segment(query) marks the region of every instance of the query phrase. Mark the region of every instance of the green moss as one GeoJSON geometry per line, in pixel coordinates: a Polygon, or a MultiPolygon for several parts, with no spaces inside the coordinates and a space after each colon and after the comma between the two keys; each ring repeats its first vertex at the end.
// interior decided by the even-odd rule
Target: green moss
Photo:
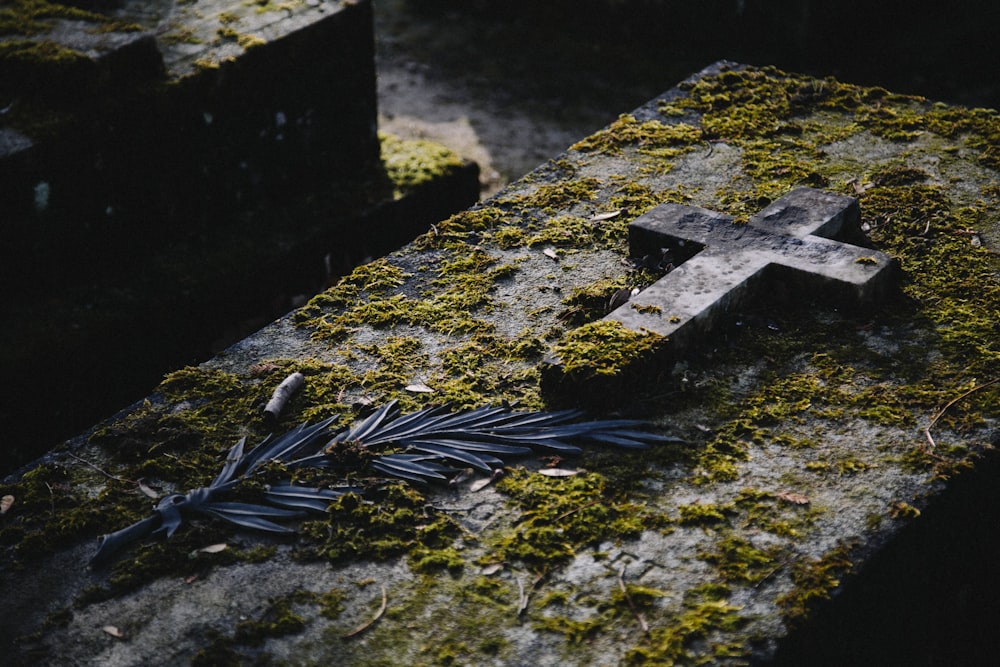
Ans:
{"type": "Polygon", "coordinates": [[[87,59],[85,55],[77,50],[71,49],[49,40],[10,40],[0,43],[0,63],[8,63],[16,65],[40,65],[63,68],[74,65],[87,59]]]}
{"type": "Polygon", "coordinates": [[[279,1],[271,0],[244,0],[246,4],[256,5],[255,10],[258,14],[269,12],[281,12],[292,11],[304,5],[304,0],[283,0],[279,1]]]}
{"type": "Polygon", "coordinates": [[[416,547],[410,552],[410,567],[415,572],[423,574],[434,574],[445,570],[453,574],[460,573],[466,562],[460,553],[453,548],[449,547],[442,548],[416,547]]]}
{"type": "Polygon", "coordinates": [[[893,519],[913,519],[919,517],[921,513],[920,510],[908,503],[900,501],[893,504],[890,509],[889,514],[893,519]]]}
{"type": "MultiPolygon", "coordinates": [[[[246,51],[266,44],[264,39],[255,35],[240,32],[236,30],[229,25],[224,25],[216,30],[216,34],[223,40],[233,41],[246,51]]],[[[222,14],[219,19],[222,20],[222,14]]]]}
{"type": "Polygon", "coordinates": [[[869,464],[863,461],[850,457],[839,460],[835,464],[835,468],[838,473],[842,475],[862,472],[870,468],[869,464]]]}
{"type": "Polygon", "coordinates": [[[702,129],[684,123],[666,124],[656,121],[639,122],[632,115],[622,115],[608,127],[571,146],[571,149],[583,152],[599,152],[613,155],[622,153],[626,148],[633,149],[639,154],[661,162],[678,156],[693,149],[693,146],[701,142],[703,134],[702,129]]]}
{"type": "Polygon", "coordinates": [[[540,230],[528,236],[525,243],[530,247],[545,246],[568,247],[578,247],[582,243],[593,242],[600,231],[600,227],[581,217],[569,215],[558,215],[544,220],[540,230]]]}
{"type": "Polygon", "coordinates": [[[818,559],[805,558],[795,561],[792,565],[791,575],[794,586],[793,590],[780,596],[776,601],[788,623],[794,625],[804,619],[818,602],[828,599],[832,591],[839,586],[843,576],[851,571],[853,566],[850,557],[851,545],[841,545],[818,559]]]}
{"type": "Polygon", "coordinates": [[[560,320],[576,326],[599,319],[604,316],[620,304],[622,299],[635,288],[647,285],[659,278],[647,270],[631,271],[624,275],[613,278],[603,278],[585,286],[575,288],[562,302],[566,308],[559,315],[560,320]]]}
{"type": "MultiPolygon", "coordinates": [[[[662,467],[688,474],[683,481],[705,484],[735,479],[753,448],[778,445],[810,472],[861,475],[871,465],[894,465],[932,481],[969,464],[979,446],[952,447],[946,438],[978,428],[1000,398],[997,386],[972,393],[949,409],[935,425],[943,437],[934,451],[917,441],[900,451],[844,455],[819,435],[859,421],[895,427],[923,423],[947,402],[1000,372],[996,305],[999,301],[996,255],[969,243],[968,233],[996,217],[998,195],[986,188],[975,203],[911,166],[905,155],[888,165],[867,165],[859,197],[872,242],[903,263],[905,303],[890,302],[876,314],[836,314],[834,327],[803,310],[784,314],[781,333],[727,332],[727,344],[712,352],[711,364],[756,370],[756,389],[742,394],[725,378],[667,393],[672,410],[703,405],[712,430],[689,447],[658,448],[641,457],[588,451],[584,467],[596,471],[556,480],[515,468],[497,487],[520,513],[515,526],[498,526],[482,538],[490,560],[523,564],[540,575],[564,564],[592,544],[635,536],[645,529],[670,530],[671,520],[642,505],[644,483],[662,467]],[[860,343],[872,318],[877,328],[904,323],[919,335],[894,350],[873,352],[860,343]],[[924,362],[926,347],[940,351],[940,357],[924,362]]],[[[499,335],[481,315],[492,312],[495,286],[518,270],[490,251],[542,243],[573,249],[622,249],[626,222],[662,200],[686,201],[691,192],[670,192],[614,177],[577,181],[572,165],[561,164],[559,181],[481,205],[437,226],[419,242],[425,264],[416,270],[396,256],[363,267],[311,303],[296,319],[317,338],[349,342],[357,326],[415,326],[460,337],[433,347],[413,332],[339,346],[345,364],[286,360],[242,374],[188,368],[167,378],[154,400],[97,434],[91,442],[116,455],[114,473],[128,480],[146,474],[187,489],[209,479],[238,434],[262,435],[256,410],[282,376],[301,367],[310,376],[306,388],[291,403],[286,423],[342,412],[352,418],[342,394],[395,397],[417,369],[437,391],[429,400],[452,400],[466,408],[504,399],[542,408],[535,363],[546,347],[540,332],[527,330],[512,338],[499,335]],[[587,207],[628,210],[606,221],[588,220],[587,207]]],[[[946,112],[918,100],[827,81],[812,83],[771,70],[727,73],[692,85],[692,97],[663,107],[669,118],[704,114],[700,128],[623,120],[579,152],[670,156],[723,140],[738,149],[750,180],[725,187],[716,200],[723,211],[745,219],[796,183],[827,183],[830,188],[855,191],[821,153],[824,143],[865,133],[907,143],[916,132],[949,138],[990,164],[995,116],[946,112]],[[899,105],[891,115],[876,107],[899,105]]],[[[442,632],[419,651],[420,658],[441,664],[475,662],[481,653],[504,659],[506,640],[475,642],[477,626],[506,627],[516,620],[519,598],[510,581],[439,576],[464,566],[458,527],[411,488],[392,485],[374,493],[370,504],[350,495],[335,504],[328,519],[306,523],[297,556],[335,561],[406,556],[428,591],[458,600],[449,614],[433,611],[442,632]]],[[[785,553],[759,546],[783,537],[786,551],[811,530],[819,510],[784,500],[772,491],[745,489],[718,502],[678,507],[681,522],[705,527],[712,544],[698,555],[715,569],[714,581],[688,593],[680,610],[639,587],[628,586],[634,603],[663,618],[627,657],[632,664],[695,663],[744,655],[746,648],[731,637],[742,621],[728,588],[764,582],[785,553]],[[758,531],[769,533],[766,543],[751,538],[758,531]]],[[[113,483],[97,501],[74,492],[77,473],[50,466],[40,476],[6,488],[19,502],[0,530],[3,545],[31,550],[94,535],[146,514],[149,504],[129,482],[113,483]]],[[[649,337],[599,322],[570,334],[556,345],[584,376],[615,376],[657,349],[649,337]]],[[[779,601],[789,618],[800,618],[833,589],[850,566],[847,550],[791,565],[794,590],[779,601]]],[[[115,572],[121,590],[166,573],[183,572],[194,543],[144,545],[115,572]]],[[[602,633],[598,621],[624,614],[618,592],[592,621],[552,613],[547,630],[587,641],[602,633]]],[[[629,287],[632,275],[584,286],[564,304],[596,315],[612,286],[629,287]]],[[[430,607],[415,601],[382,619],[395,630],[430,607]]],[[[364,483],[364,452],[343,451],[352,479],[364,483]]],[[[581,602],[568,595],[549,597],[546,613],[581,602]]],[[[913,514],[903,505],[889,509],[888,516],[913,514]]]]}
{"type": "Polygon", "coordinates": [[[705,446],[699,458],[700,475],[694,479],[698,484],[736,479],[739,462],[747,460],[747,450],[752,442],[763,443],[766,432],[755,425],[751,420],[740,417],[725,422],[705,446]]]}
{"type": "Polygon", "coordinates": [[[377,328],[392,328],[399,325],[421,326],[433,331],[449,334],[490,331],[493,325],[475,317],[476,311],[489,312],[493,306],[491,294],[497,283],[510,277],[517,270],[514,265],[496,265],[498,259],[479,248],[463,243],[448,242],[444,256],[438,257],[432,277],[426,278],[409,290],[422,289],[418,297],[405,293],[388,294],[390,287],[399,287],[407,277],[386,262],[379,269],[380,282],[373,282],[357,271],[331,290],[313,299],[296,317],[301,326],[314,328],[314,338],[325,338],[325,332],[334,331],[336,341],[343,340],[344,331],[364,323],[377,328]],[[341,308],[350,304],[348,308],[339,314],[326,312],[329,307],[341,308]],[[354,299],[362,290],[367,292],[368,300],[354,299]]]}
{"type": "Polygon", "coordinates": [[[629,329],[618,322],[602,320],[586,324],[567,333],[553,348],[553,352],[558,358],[565,374],[584,380],[597,376],[619,376],[630,366],[648,361],[667,342],[664,337],[649,331],[637,332],[629,329]]]}
{"type": "Polygon", "coordinates": [[[352,323],[343,318],[336,318],[336,313],[331,311],[340,311],[353,304],[363,293],[372,296],[382,296],[405,284],[411,275],[385,258],[381,258],[356,268],[332,287],[312,297],[306,305],[295,312],[294,319],[301,326],[313,328],[313,339],[340,342],[346,338],[350,330],[352,323]]]}
{"type": "Polygon", "coordinates": [[[481,204],[456,214],[433,226],[431,230],[414,240],[413,245],[417,250],[428,250],[442,247],[447,243],[466,240],[475,233],[485,232],[518,222],[517,216],[506,209],[495,205],[481,204]]]}
{"type": "Polygon", "coordinates": [[[457,524],[447,515],[432,510],[421,493],[401,483],[391,483],[375,492],[373,501],[366,501],[353,493],[343,496],[330,503],[328,520],[304,522],[300,532],[309,540],[296,553],[297,558],[307,560],[320,558],[334,562],[348,561],[360,557],[373,560],[384,560],[410,553],[411,563],[417,571],[428,572],[439,568],[455,569],[461,566],[461,558],[449,546],[461,532],[457,524]]]}
{"type": "Polygon", "coordinates": [[[738,613],[741,608],[728,602],[721,588],[715,588],[692,592],[685,596],[683,608],[666,619],[662,625],[658,624],[639,645],[627,651],[623,663],[630,665],[710,664],[724,653],[737,658],[745,656],[749,650],[738,643],[719,641],[714,638],[720,633],[732,631],[744,624],[744,620],[738,613]]]}
{"type": "Polygon", "coordinates": [[[607,488],[603,476],[591,473],[581,473],[570,477],[551,478],[519,468],[511,471],[497,485],[497,489],[509,497],[513,505],[522,512],[521,519],[513,530],[489,537],[487,553],[494,559],[521,562],[534,571],[542,572],[566,562],[582,547],[605,541],[635,537],[645,529],[663,525],[666,519],[641,505],[617,497],[607,488]]]}
{"type": "Polygon", "coordinates": [[[508,249],[520,246],[524,244],[527,238],[527,233],[521,227],[510,225],[505,225],[496,230],[492,235],[492,239],[501,249],[508,249]]]}
{"type": "Polygon", "coordinates": [[[494,402],[504,400],[526,409],[543,409],[538,390],[537,370],[527,362],[538,359],[545,349],[542,341],[527,330],[511,340],[491,333],[477,333],[464,343],[440,351],[440,372],[430,375],[429,380],[436,391],[435,398],[449,403],[460,409],[470,409],[482,405],[485,396],[494,402]]]}
{"type": "Polygon", "coordinates": [[[296,597],[294,593],[290,595],[271,600],[268,607],[258,619],[240,621],[235,628],[234,638],[237,642],[252,646],[260,646],[267,638],[282,637],[291,634],[296,634],[304,630],[306,626],[306,620],[294,611],[296,597]]]}
{"type": "Polygon", "coordinates": [[[356,349],[369,353],[378,359],[380,370],[389,373],[397,373],[408,375],[427,366],[429,362],[429,357],[423,350],[423,344],[419,339],[411,337],[390,336],[381,344],[374,343],[367,345],[361,345],[356,349]]]}
{"type": "Polygon", "coordinates": [[[679,520],[682,525],[709,525],[727,522],[734,511],[732,505],[720,505],[696,502],[692,504],[678,506],[679,520]]]}
{"type": "Polygon", "coordinates": [[[94,470],[81,470],[53,463],[39,466],[25,474],[14,484],[0,485],[0,495],[13,495],[17,502],[0,523],[0,546],[4,549],[6,559],[16,567],[50,553],[57,549],[78,543],[83,536],[116,530],[119,522],[140,519],[145,508],[136,505],[137,493],[134,483],[107,481],[94,470]]]}
{"type": "Polygon", "coordinates": [[[649,330],[634,331],[614,320],[600,320],[585,324],[562,335],[552,347],[551,355],[541,367],[541,391],[550,405],[572,406],[597,411],[606,411],[619,408],[646,388],[655,388],[670,368],[666,362],[667,338],[649,330]]]}
{"type": "Polygon", "coordinates": [[[196,69],[202,71],[220,70],[221,63],[209,57],[203,57],[195,60],[193,64],[196,69]]]}
{"type": "Polygon", "coordinates": [[[425,140],[406,140],[380,131],[381,154],[383,166],[394,188],[394,196],[398,198],[413,192],[429,182],[433,182],[462,168],[465,164],[462,158],[444,146],[425,140]]]}
{"type": "Polygon", "coordinates": [[[533,626],[536,631],[551,632],[562,635],[570,644],[580,644],[590,640],[601,630],[605,623],[603,619],[593,619],[577,620],[556,616],[547,616],[534,621],[533,626]]]}
{"type": "Polygon", "coordinates": [[[175,44],[200,44],[204,41],[190,28],[180,28],[175,28],[164,34],[159,38],[163,43],[172,45],[175,44]]]}
{"type": "Polygon", "coordinates": [[[721,579],[727,582],[746,584],[757,584],[776,571],[781,549],[774,547],[761,549],[754,546],[746,539],[730,534],[719,540],[712,551],[705,551],[698,554],[698,558],[712,564],[716,567],[721,579]]]}
{"type": "Polygon", "coordinates": [[[320,615],[328,619],[337,619],[344,609],[344,604],[347,594],[341,589],[334,588],[320,595],[318,600],[321,606],[320,615]]]}
{"type": "Polygon", "coordinates": [[[156,579],[169,576],[179,578],[200,577],[215,567],[222,567],[242,562],[259,562],[272,557],[277,549],[273,546],[243,550],[237,543],[228,544],[228,548],[217,553],[207,553],[199,550],[206,545],[220,542],[220,529],[227,530],[222,522],[207,521],[190,524],[166,541],[144,543],[134,547],[112,566],[105,583],[87,588],[75,602],[80,606],[115,598],[132,592],[156,579]]]}
{"type": "Polygon", "coordinates": [[[517,196],[502,196],[497,199],[499,205],[511,205],[522,211],[527,211],[531,209],[540,209],[543,213],[551,214],[584,201],[593,201],[596,197],[597,189],[600,185],[600,181],[593,177],[574,177],[562,179],[551,183],[543,183],[535,187],[529,194],[517,196]]]}
{"type": "MultiPolygon", "coordinates": [[[[52,19],[66,19],[84,21],[94,23],[105,23],[113,21],[108,16],[71,5],[43,0],[9,0],[4,7],[0,7],[0,35],[20,35],[29,36],[46,32],[54,26],[52,19]]],[[[2,50],[0,50],[0,60],[3,60],[2,50]]],[[[0,44],[1,48],[7,44],[0,44]]]]}
{"type": "Polygon", "coordinates": [[[771,492],[748,488],[741,490],[734,501],[734,506],[742,513],[738,523],[744,527],[767,531],[777,536],[796,539],[802,537],[814,523],[816,518],[823,513],[822,509],[812,507],[806,496],[790,496],[786,493],[783,498],[771,492]]]}

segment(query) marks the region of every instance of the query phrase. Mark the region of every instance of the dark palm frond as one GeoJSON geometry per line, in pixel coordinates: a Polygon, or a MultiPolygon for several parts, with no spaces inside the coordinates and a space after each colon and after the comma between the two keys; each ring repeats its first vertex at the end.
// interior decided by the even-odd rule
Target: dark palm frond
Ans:
{"type": "Polygon", "coordinates": [[[351,445],[378,454],[368,465],[374,472],[419,484],[447,482],[468,467],[490,475],[505,465],[504,458],[549,452],[569,457],[581,453],[577,440],[631,449],[643,449],[655,444],[681,443],[681,439],[642,430],[646,422],[627,419],[579,421],[583,414],[575,409],[552,412],[518,412],[505,407],[485,407],[453,413],[448,406],[429,407],[403,416],[396,402],[390,401],[351,427],[332,431],[336,415],[313,425],[302,424],[277,437],[269,436],[247,453],[245,437],[239,440],[228,453],[222,469],[209,486],[164,498],[156,505],[153,515],[131,526],[102,537],[91,564],[102,565],[127,544],[152,536],[171,537],[189,515],[215,516],[239,526],[274,533],[294,532],[276,521],[303,518],[307,512],[324,513],[330,502],[347,493],[360,493],[364,490],[355,487],[319,488],[288,484],[266,486],[262,498],[269,505],[218,500],[218,496],[234,489],[272,461],[290,467],[334,468],[339,464],[335,455],[338,445],[351,445]]]}
{"type": "Polygon", "coordinates": [[[580,446],[570,441],[586,441],[629,449],[643,449],[653,444],[683,442],[679,438],[652,433],[641,429],[648,423],[629,419],[579,421],[583,413],[576,410],[549,412],[518,412],[502,407],[484,407],[462,412],[452,412],[445,406],[429,407],[403,416],[394,401],[381,407],[356,425],[333,434],[322,452],[289,463],[328,466],[330,460],[324,461],[340,444],[349,443],[372,451],[388,447],[401,448],[401,452],[381,455],[369,465],[379,473],[422,484],[443,481],[468,467],[490,474],[504,465],[503,458],[545,452],[574,457],[582,452],[580,446]]]}
{"type": "Polygon", "coordinates": [[[348,493],[362,493],[363,489],[356,487],[342,487],[335,489],[328,489],[290,485],[282,485],[278,486],[267,486],[264,495],[265,499],[273,504],[288,508],[308,510],[316,512],[325,512],[330,502],[348,493]]]}
{"type": "Polygon", "coordinates": [[[185,516],[198,515],[214,516],[243,527],[270,532],[287,533],[295,531],[269,520],[299,518],[305,515],[302,510],[324,512],[329,502],[336,496],[333,491],[288,485],[271,490],[272,494],[265,494],[265,499],[285,508],[254,504],[216,501],[217,496],[232,490],[265,463],[293,456],[308,448],[314,449],[329,437],[328,427],[337,419],[332,417],[312,426],[303,424],[274,440],[269,436],[249,452],[245,452],[246,437],[242,438],[231,448],[221,471],[208,487],[202,487],[183,494],[174,494],[161,499],[154,509],[153,515],[124,529],[102,536],[96,552],[89,563],[93,566],[100,566],[106,563],[121,549],[131,543],[153,536],[171,537],[181,525],[185,516]],[[290,508],[292,502],[298,503],[290,508]]]}
{"type": "Polygon", "coordinates": [[[376,471],[393,477],[420,484],[425,484],[437,481],[446,482],[450,476],[458,471],[445,466],[441,466],[432,462],[415,461],[407,458],[403,455],[386,455],[372,462],[371,467],[376,471]]]}
{"type": "Polygon", "coordinates": [[[328,430],[330,425],[340,417],[335,415],[314,425],[302,424],[285,434],[271,441],[269,436],[252,451],[243,465],[244,471],[244,476],[251,474],[261,465],[269,461],[285,462],[294,459],[296,455],[305,450],[315,451],[317,445],[328,437],[328,430]]]}
{"type": "Polygon", "coordinates": [[[214,515],[237,525],[269,532],[284,533],[295,532],[291,528],[270,521],[271,518],[290,519],[305,517],[305,512],[262,505],[234,502],[207,502],[192,510],[199,513],[214,515]]]}

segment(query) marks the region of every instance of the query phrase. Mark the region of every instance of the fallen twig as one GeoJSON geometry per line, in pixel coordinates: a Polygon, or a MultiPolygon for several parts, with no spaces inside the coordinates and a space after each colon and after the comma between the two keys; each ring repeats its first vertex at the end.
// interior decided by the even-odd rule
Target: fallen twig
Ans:
{"type": "Polygon", "coordinates": [[[753,585],[753,589],[757,589],[783,568],[790,564],[793,559],[790,557],[785,557],[778,565],[768,572],[753,585]]]}
{"type": "Polygon", "coordinates": [[[270,399],[263,410],[264,416],[272,421],[276,421],[288,400],[304,385],[305,377],[301,372],[294,372],[285,378],[274,390],[270,399]]]}
{"type": "Polygon", "coordinates": [[[637,608],[628,592],[627,587],[624,581],[625,565],[620,568],[618,575],[618,584],[628,605],[636,617],[641,629],[644,633],[648,634],[649,630],[649,626],[643,614],[637,608]]]}
{"type": "Polygon", "coordinates": [[[67,455],[73,459],[88,466],[108,478],[118,482],[138,484],[129,480],[126,480],[118,476],[111,474],[92,463],[76,455],[71,452],[67,452],[67,455]]]}
{"type": "Polygon", "coordinates": [[[936,444],[930,432],[940,418],[954,405],[961,400],[982,389],[1000,382],[1000,378],[997,378],[977,386],[963,393],[950,401],[932,417],[929,423],[924,429],[924,434],[931,448],[934,449],[936,444]]]}
{"type": "Polygon", "coordinates": [[[347,640],[359,635],[368,629],[378,621],[387,609],[387,593],[384,584],[381,588],[382,596],[381,606],[372,618],[346,634],[342,635],[342,639],[347,640]]]}

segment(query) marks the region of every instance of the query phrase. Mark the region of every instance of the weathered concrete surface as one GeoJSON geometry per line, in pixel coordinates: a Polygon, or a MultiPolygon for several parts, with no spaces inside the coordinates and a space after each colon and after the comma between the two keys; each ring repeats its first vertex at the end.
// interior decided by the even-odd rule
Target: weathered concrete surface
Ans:
{"type": "MultiPolygon", "coordinates": [[[[411,246],[360,269],[310,304],[200,367],[171,374],[153,395],[0,488],[15,501],[0,523],[6,622],[0,631],[13,656],[49,664],[221,663],[258,660],[302,664],[746,664],[772,660],[791,631],[821,616],[830,595],[851,586],[907,526],[919,527],[961,471],[977,468],[995,445],[1000,352],[995,334],[1000,233],[995,144],[1000,122],[996,113],[946,107],[877,90],[721,64],[613,123],[485,203],[439,224],[411,246]],[[554,479],[531,472],[553,461],[526,460],[484,491],[383,486],[361,469],[344,475],[369,489],[370,504],[335,503],[327,518],[302,523],[299,539],[281,543],[208,522],[187,527],[165,543],[132,548],[110,572],[85,570],[97,534],[126,526],[148,514],[148,489],[161,494],[198,487],[214,476],[236,438],[264,436],[259,406],[290,370],[304,372],[307,384],[279,426],[341,413],[349,421],[368,404],[396,398],[409,408],[448,400],[463,407],[504,400],[542,408],[556,399],[540,393],[538,363],[549,348],[571,359],[585,395],[587,378],[608,375],[647,352],[649,341],[600,320],[613,293],[659,279],[626,263],[626,223],[661,203],[688,203],[746,220],[802,183],[859,198],[862,222],[876,250],[900,261],[902,293],[871,311],[847,313],[770,294],[650,386],[626,386],[604,403],[652,419],[657,429],[686,437],[690,444],[637,454],[590,451],[582,461],[557,463],[579,474],[554,479]],[[214,554],[197,550],[223,541],[230,548],[214,554]]],[[[995,529],[967,511],[968,530],[988,537],[995,529]]],[[[918,625],[915,607],[885,610],[918,625]]]]}

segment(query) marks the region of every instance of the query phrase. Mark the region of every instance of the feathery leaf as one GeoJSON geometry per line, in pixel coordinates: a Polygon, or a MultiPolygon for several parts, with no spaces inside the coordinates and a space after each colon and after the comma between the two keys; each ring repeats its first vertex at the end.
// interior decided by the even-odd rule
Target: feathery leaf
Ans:
{"type": "Polygon", "coordinates": [[[353,443],[369,451],[389,451],[374,458],[368,465],[378,473],[419,484],[446,482],[468,466],[490,475],[505,465],[503,458],[550,451],[565,456],[575,456],[583,450],[571,441],[581,440],[629,449],[643,449],[655,444],[684,442],[679,438],[644,431],[645,422],[628,419],[578,421],[583,414],[575,409],[552,412],[518,412],[505,407],[485,407],[454,413],[446,406],[428,407],[403,416],[396,401],[390,401],[351,427],[331,431],[337,415],[312,425],[304,423],[277,437],[268,436],[246,453],[246,438],[241,438],[229,451],[221,470],[210,486],[163,498],[149,518],[103,537],[91,562],[95,567],[106,563],[116,552],[132,542],[152,536],[173,536],[188,515],[212,515],[244,528],[285,534],[294,531],[270,519],[300,519],[307,511],[324,513],[331,501],[347,493],[362,493],[362,488],[325,489],[286,484],[266,487],[262,499],[271,505],[216,500],[216,496],[230,491],[273,461],[289,467],[335,468],[339,460],[334,456],[338,444],[353,443]]]}

